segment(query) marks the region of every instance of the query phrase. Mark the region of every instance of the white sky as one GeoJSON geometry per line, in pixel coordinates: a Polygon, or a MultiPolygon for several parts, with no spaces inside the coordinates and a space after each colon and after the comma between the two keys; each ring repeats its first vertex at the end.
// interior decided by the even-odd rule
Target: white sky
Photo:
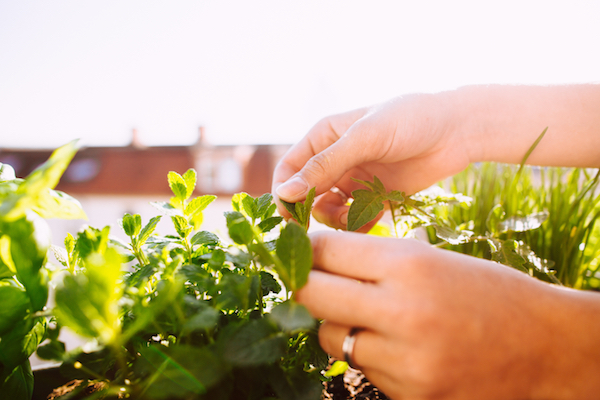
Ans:
{"type": "Polygon", "coordinates": [[[189,144],[195,141],[199,125],[205,126],[209,140],[216,144],[253,143],[291,143],[300,139],[317,120],[329,114],[378,102],[403,93],[422,91],[433,92],[470,84],[494,83],[543,84],[600,81],[600,1],[372,1],[346,1],[177,0],[169,1],[133,0],[0,0],[0,147],[56,147],[77,137],[86,145],[124,145],[130,141],[132,127],[137,129],[146,144],[189,144]]]}

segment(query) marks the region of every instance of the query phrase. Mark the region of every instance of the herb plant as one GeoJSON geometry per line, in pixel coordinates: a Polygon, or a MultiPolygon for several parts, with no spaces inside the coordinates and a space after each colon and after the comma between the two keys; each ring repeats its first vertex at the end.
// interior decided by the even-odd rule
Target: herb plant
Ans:
{"type": "Polygon", "coordinates": [[[7,398],[16,399],[31,399],[33,384],[33,375],[29,358],[41,342],[55,333],[48,329],[45,307],[48,297],[49,270],[46,268],[47,252],[50,247],[50,230],[44,218],[84,218],[85,215],[77,201],[64,193],[53,190],[76,151],[76,143],[72,142],[54,152],[46,163],[37,168],[25,179],[17,179],[11,166],[0,163],[0,305],[0,393],[7,398]]]}
{"type": "MultiPolygon", "coordinates": [[[[329,359],[318,344],[317,324],[306,308],[295,301],[293,294],[305,284],[312,264],[312,250],[305,228],[294,222],[284,224],[282,217],[274,215],[276,207],[270,194],[255,198],[243,192],[232,197],[232,211],[225,213],[229,237],[226,241],[214,233],[200,230],[203,212],[216,197],[210,195],[193,197],[197,174],[191,169],[182,174],[170,172],[167,180],[174,196],[169,201],[153,203],[161,214],[144,223],[138,214],[124,216],[120,224],[129,239],[126,243],[111,236],[109,226],[99,229],[87,227],[75,235],[67,235],[64,248],[52,248],[62,266],[52,276],[57,283],[54,308],[46,309],[48,286],[46,257],[49,241],[38,234],[38,217],[24,210],[33,207],[42,216],[82,217],[82,213],[73,200],[65,195],[43,189],[54,185],[76,150],[73,145],[57,151],[45,166],[24,181],[15,180],[4,165],[2,175],[1,264],[0,301],[11,306],[0,312],[2,392],[11,398],[31,398],[32,376],[28,358],[40,343],[37,353],[40,358],[61,361],[61,374],[71,379],[81,379],[85,381],[73,394],[81,393],[91,382],[101,389],[87,398],[184,399],[320,399],[324,369],[329,359]],[[67,352],[58,335],[65,327],[90,340],[86,346],[67,352]],[[160,236],[156,231],[159,219],[169,217],[177,234],[160,236]]],[[[309,216],[311,204],[299,204],[299,208],[309,216]]]]}

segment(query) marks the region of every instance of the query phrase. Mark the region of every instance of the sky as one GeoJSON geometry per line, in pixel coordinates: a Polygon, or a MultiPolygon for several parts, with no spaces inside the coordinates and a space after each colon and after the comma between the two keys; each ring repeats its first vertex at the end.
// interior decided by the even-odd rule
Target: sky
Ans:
{"type": "Polygon", "coordinates": [[[600,1],[413,1],[355,0],[335,1],[232,0],[224,1],[182,0],[166,1],[144,0],[0,0],[0,148],[42,147],[52,149],[78,137],[87,146],[118,146],[130,143],[132,129],[137,129],[141,141],[149,145],[188,145],[196,140],[199,126],[205,127],[207,139],[215,144],[295,143],[320,119],[331,114],[388,100],[394,96],[417,92],[437,92],[471,84],[561,84],[600,81],[600,1]]]}

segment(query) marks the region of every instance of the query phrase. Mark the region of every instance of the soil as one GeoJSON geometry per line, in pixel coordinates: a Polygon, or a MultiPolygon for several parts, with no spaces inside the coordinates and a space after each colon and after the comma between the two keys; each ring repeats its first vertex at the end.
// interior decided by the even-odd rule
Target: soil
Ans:
{"type": "MultiPolygon", "coordinates": [[[[389,398],[375,386],[371,384],[361,371],[349,368],[344,374],[334,377],[331,381],[324,383],[324,388],[322,400],[388,400],[389,398]]],[[[58,400],[63,396],[70,393],[69,400],[81,399],[99,390],[102,390],[105,383],[91,383],[83,389],[82,384],[85,382],[81,380],[73,380],[55,390],[46,398],[49,400],[58,400]]]]}
{"type": "Polygon", "coordinates": [[[335,377],[329,382],[325,382],[325,388],[322,399],[327,400],[388,400],[389,398],[382,392],[368,381],[368,379],[358,370],[349,368],[344,374],[335,377]]]}

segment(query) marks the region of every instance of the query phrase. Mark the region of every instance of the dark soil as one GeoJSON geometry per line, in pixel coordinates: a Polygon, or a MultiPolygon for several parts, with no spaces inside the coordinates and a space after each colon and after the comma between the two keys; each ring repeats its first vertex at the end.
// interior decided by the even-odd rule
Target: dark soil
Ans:
{"type": "Polygon", "coordinates": [[[349,368],[343,375],[336,376],[329,382],[325,382],[325,390],[323,394],[323,400],[371,400],[388,400],[389,398],[382,392],[368,381],[364,374],[358,370],[349,368]]]}

